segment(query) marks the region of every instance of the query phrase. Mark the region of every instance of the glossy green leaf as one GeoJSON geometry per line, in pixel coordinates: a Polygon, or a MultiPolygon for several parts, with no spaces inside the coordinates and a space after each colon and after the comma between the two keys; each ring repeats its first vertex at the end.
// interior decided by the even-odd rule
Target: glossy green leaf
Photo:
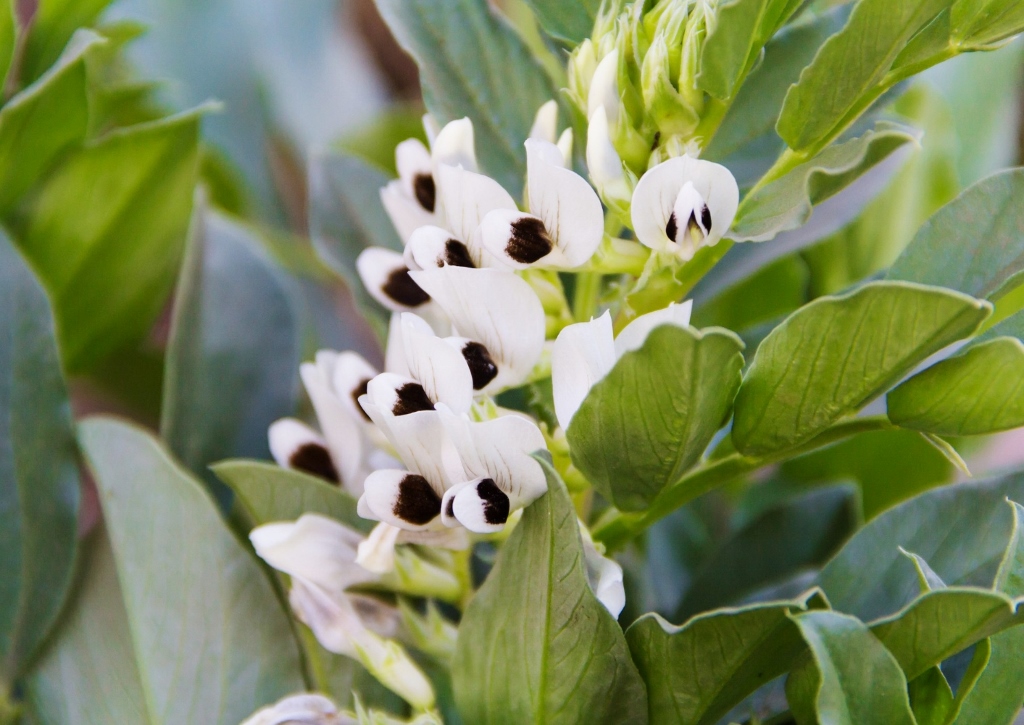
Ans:
{"type": "Polygon", "coordinates": [[[87,93],[86,56],[90,49],[104,42],[100,36],[89,31],[80,31],[54,66],[35,83],[13,97],[0,111],[0,214],[6,218],[25,194],[52,166],[59,156],[83,142],[86,136],[89,113],[87,93]]]}
{"type": "Polygon", "coordinates": [[[561,0],[526,0],[542,28],[551,36],[570,45],[576,45],[591,35],[602,3],[598,0],[579,0],[572,2],[561,0]]]}
{"type": "Polygon", "coordinates": [[[799,445],[847,415],[851,415],[900,379],[931,354],[972,333],[990,313],[990,304],[952,291],[906,283],[872,282],[846,295],[819,298],[794,313],[761,343],[737,396],[732,437],[738,450],[754,456],[799,445]]]}
{"type": "Polygon", "coordinates": [[[377,6],[399,43],[417,61],[426,106],[437,122],[443,123],[467,116],[473,121],[477,156],[482,168],[515,196],[519,196],[525,180],[525,150],[523,146],[537,110],[543,103],[557,97],[557,92],[542,67],[507,21],[498,15],[485,0],[458,0],[442,5],[430,0],[378,0],[377,6]]]}
{"type": "Polygon", "coordinates": [[[548,480],[548,493],[529,506],[500,552],[494,568],[465,611],[459,627],[453,674],[456,702],[464,721],[479,724],[518,722],[551,723],[646,723],[647,701],[643,685],[618,624],[588,587],[577,516],[564,484],[546,461],[542,461],[548,480]]]}
{"type": "Polygon", "coordinates": [[[72,567],[76,550],[77,521],[80,495],[77,456],[70,406],[56,345],[52,312],[43,289],[5,235],[0,232],[0,688],[14,680],[54,624],[71,583],[72,567]]]}
{"type": "Polygon", "coordinates": [[[111,0],[39,0],[27,41],[24,58],[19,76],[22,85],[26,85],[43,75],[46,71],[57,59],[77,29],[93,25],[100,14],[111,0]]]}
{"type": "Polygon", "coordinates": [[[1014,0],[957,0],[952,5],[950,16],[951,38],[953,42],[976,47],[992,45],[1024,31],[1024,5],[1014,0]]]}
{"type": "Polygon", "coordinates": [[[816,489],[767,510],[723,542],[718,549],[709,555],[695,574],[674,619],[681,621],[694,614],[739,601],[744,596],[762,587],[780,581],[797,572],[822,565],[855,530],[860,515],[856,489],[848,484],[816,489]]]}
{"type": "Polygon", "coordinates": [[[161,435],[177,458],[198,476],[213,479],[207,468],[214,461],[235,456],[270,458],[266,432],[271,423],[294,412],[298,397],[298,371],[301,341],[298,320],[289,295],[288,281],[262,249],[259,240],[243,227],[198,205],[188,250],[175,296],[164,381],[161,435]]]}
{"type": "Polygon", "coordinates": [[[716,328],[700,331],[665,325],[653,330],[641,349],[624,354],[609,374],[595,385],[573,418],[567,433],[573,462],[605,497],[624,510],[644,509],[660,491],[677,480],[697,462],[717,430],[726,422],[741,377],[743,343],[731,332],[716,328]]]}
{"type": "Polygon", "coordinates": [[[289,620],[258,563],[229,530],[208,494],[150,435],[132,425],[107,418],[91,418],[80,424],[80,439],[98,486],[124,596],[128,622],[150,720],[159,723],[221,723],[235,725],[259,707],[306,687],[301,674],[300,655],[289,620]]]}
{"type": "Polygon", "coordinates": [[[1024,426],[1024,343],[1014,337],[1000,337],[971,347],[960,354],[939,362],[904,382],[887,395],[887,409],[890,420],[900,426],[938,434],[955,436],[985,434],[1024,426]]]}
{"type": "Polygon", "coordinates": [[[913,713],[918,725],[945,725],[954,703],[953,694],[945,677],[937,665],[930,668],[924,673],[908,683],[908,692],[913,713]]]}
{"type": "Polygon", "coordinates": [[[198,169],[199,110],[115,132],[74,155],[48,179],[32,209],[30,221],[18,241],[42,279],[55,304],[58,334],[65,366],[69,372],[84,372],[121,346],[141,339],[160,313],[173,284],[184,246],[198,169]]]}
{"type": "Polygon", "coordinates": [[[985,178],[967,189],[928,220],[888,273],[888,279],[910,281],[947,287],[978,297],[995,299],[1021,283],[1024,273],[1024,169],[1010,169],[985,178]]]}
{"type": "Polygon", "coordinates": [[[916,725],[908,698],[906,681],[895,659],[863,623],[851,616],[829,611],[814,611],[792,616],[809,648],[811,656],[788,677],[785,694],[798,725],[858,725],[871,722],[885,723],[889,725],[916,725]]]}
{"type": "Polygon", "coordinates": [[[802,0],[731,0],[719,5],[715,14],[715,23],[703,46],[700,62],[700,74],[697,79],[698,87],[719,99],[731,99],[738,87],[757,60],[764,45],[800,6],[802,0]]]}
{"type": "Polygon", "coordinates": [[[101,529],[92,533],[84,549],[81,562],[82,578],[69,602],[67,613],[42,656],[25,681],[26,706],[31,722],[41,725],[93,725],[97,723],[120,723],[126,725],[138,725],[161,722],[147,712],[146,695],[129,627],[129,621],[107,532],[101,529]]]}
{"type": "Polygon", "coordinates": [[[874,129],[859,137],[829,147],[813,158],[801,164],[781,177],[752,192],[742,201],[729,237],[738,241],[767,241],[784,231],[800,227],[810,218],[813,206],[836,194],[901,147],[915,139],[907,130],[892,124],[879,122],[874,129]]]}
{"type": "Polygon", "coordinates": [[[305,513],[317,513],[336,519],[357,530],[368,534],[375,522],[358,517],[355,499],[337,487],[313,476],[260,461],[230,460],[214,464],[213,469],[217,476],[233,489],[256,525],[276,521],[297,519],[305,513]]]}
{"type": "Polygon", "coordinates": [[[858,0],[845,27],[824,44],[812,62],[801,75],[798,83],[789,90],[777,126],[778,132],[791,149],[799,151],[817,147],[838,135],[886,89],[883,81],[894,61],[910,39],[942,10],[952,4],[952,0],[858,0]]]}
{"type": "Polygon", "coordinates": [[[325,264],[344,279],[360,307],[370,320],[375,322],[381,337],[386,335],[387,312],[366,291],[356,271],[355,261],[362,250],[373,245],[401,251],[403,245],[380,200],[380,190],[389,180],[384,174],[364,161],[351,155],[330,154],[314,157],[309,168],[309,218],[310,234],[318,254],[325,264]]]}

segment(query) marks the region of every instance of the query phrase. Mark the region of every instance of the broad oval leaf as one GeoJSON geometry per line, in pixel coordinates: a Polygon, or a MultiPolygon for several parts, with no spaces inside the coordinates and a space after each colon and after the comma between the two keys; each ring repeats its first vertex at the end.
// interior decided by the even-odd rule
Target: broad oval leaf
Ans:
{"type": "Polygon", "coordinates": [[[528,507],[498,556],[497,562],[465,611],[459,627],[453,674],[456,702],[464,721],[479,724],[512,722],[617,724],[647,722],[647,701],[644,688],[619,625],[589,589],[577,517],[566,488],[548,462],[539,458],[547,476],[548,492],[528,507]]]}
{"type": "Polygon", "coordinates": [[[962,353],[939,362],[904,382],[887,395],[887,408],[889,419],[900,426],[942,435],[956,436],[985,434],[1024,426],[1024,343],[1014,337],[1000,337],[971,347],[962,353]]]}
{"type": "Polygon", "coordinates": [[[804,443],[838,420],[853,413],[902,378],[929,355],[974,332],[991,311],[990,304],[953,291],[907,283],[871,282],[848,294],[818,298],[791,315],[761,343],[737,395],[732,438],[738,450],[751,456],[782,450],[804,443]]]}
{"type": "Polygon", "coordinates": [[[598,491],[622,510],[644,509],[662,489],[678,480],[698,460],[716,432],[726,421],[741,378],[743,343],[732,332],[714,327],[703,331],[666,325],[654,329],[640,349],[625,354],[606,377],[595,385],[574,416],[567,433],[574,465],[588,477],[598,491]]]}
{"type": "Polygon", "coordinates": [[[306,687],[301,674],[300,654],[290,623],[261,567],[227,527],[204,488],[172,460],[156,440],[135,426],[109,418],[91,418],[80,424],[80,440],[97,483],[116,563],[149,719],[153,723],[219,723],[235,725],[259,707],[306,687]]]}
{"type": "Polygon", "coordinates": [[[556,39],[574,46],[591,35],[601,6],[601,0],[575,0],[569,3],[562,0],[526,0],[544,31],[556,39]]]}
{"type": "Polygon", "coordinates": [[[1024,277],[1024,169],[1010,169],[990,176],[974,184],[932,216],[921,228],[888,273],[887,278],[948,287],[976,297],[994,299],[1018,285],[1024,277]]]}
{"type": "Polygon", "coordinates": [[[874,722],[890,725],[917,725],[909,705],[906,680],[894,657],[863,623],[851,616],[829,611],[814,611],[791,616],[808,646],[810,657],[789,675],[786,685],[786,696],[798,725],[857,725],[874,722]]]}
{"type": "Polygon", "coordinates": [[[276,419],[292,414],[298,402],[298,371],[301,341],[297,315],[289,295],[288,281],[267,257],[258,240],[243,227],[197,204],[190,243],[177,288],[168,346],[162,408],[161,435],[178,460],[217,488],[220,484],[207,469],[215,461],[234,456],[269,458],[267,429],[276,419]]]}
{"type": "Polygon", "coordinates": [[[519,196],[525,179],[525,151],[523,144],[529,133],[535,113],[543,103],[557,97],[553,84],[531,52],[505,19],[496,14],[486,0],[456,0],[443,4],[430,0],[378,0],[377,6],[399,43],[417,61],[425,103],[432,116],[441,124],[467,116],[473,121],[477,153],[482,168],[515,196],[519,196]]]}
{"type": "Polygon", "coordinates": [[[914,141],[914,136],[904,128],[885,122],[879,122],[874,129],[859,137],[831,146],[778,179],[752,192],[741,203],[734,225],[728,236],[735,241],[768,241],[779,233],[800,227],[811,217],[812,207],[835,195],[907,143],[914,141]]]}
{"type": "Polygon", "coordinates": [[[750,605],[742,608],[716,610],[693,618],[677,628],[654,613],[644,615],[630,626],[626,635],[633,657],[647,686],[650,723],[714,724],[731,708],[759,687],[787,671],[804,649],[803,640],[788,613],[828,607],[819,591],[813,590],[793,601],[750,605]]]}
{"type": "Polygon", "coordinates": [[[84,372],[121,346],[141,339],[158,316],[173,286],[184,247],[199,164],[198,140],[200,111],[191,112],[113,132],[74,155],[47,179],[31,211],[30,222],[17,240],[53,298],[63,359],[68,372],[84,372]]]}
{"type": "Polygon", "coordinates": [[[956,0],[952,5],[950,16],[950,32],[953,41],[975,47],[991,46],[1024,30],[1024,5],[1014,0],[956,0]]]}
{"type": "Polygon", "coordinates": [[[952,0],[858,0],[845,27],[827,41],[788,93],[777,126],[778,133],[791,149],[798,151],[816,147],[837,135],[884,90],[883,80],[897,57],[914,34],[945,8],[952,4],[952,0]]]}
{"type": "Polygon", "coordinates": [[[54,320],[45,292],[5,235],[0,231],[0,683],[12,683],[53,625],[70,586],[75,554],[80,493],[77,454],[70,406],[54,336],[54,320]]]}

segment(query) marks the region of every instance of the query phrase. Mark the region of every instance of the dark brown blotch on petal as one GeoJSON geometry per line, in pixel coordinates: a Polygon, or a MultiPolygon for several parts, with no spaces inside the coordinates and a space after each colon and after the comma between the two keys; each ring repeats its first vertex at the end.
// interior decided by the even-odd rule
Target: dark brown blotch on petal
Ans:
{"type": "Polygon", "coordinates": [[[476,266],[473,261],[466,245],[455,239],[448,239],[445,244],[445,248],[443,256],[438,261],[438,266],[440,267],[445,265],[472,268],[476,266]]]}
{"type": "Polygon", "coordinates": [[[508,497],[496,484],[491,478],[485,478],[476,485],[476,491],[483,504],[483,513],[485,522],[490,525],[501,525],[507,522],[510,508],[510,502],[508,497]]]}
{"type": "Polygon", "coordinates": [[[678,227],[675,213],[672,211],[666,226],[666,234],[671,241],[676,242],[676,236],[678,232],[678,227]]]}
{"type": "Polygon", "coordinates": [[[424,477],[416,474],[408,474],[400,481],[398,496],[393,507],[393,514],[400,519],[414,525],[425,525],[439,515],[441,510],[441,499],[424,477]]]}
{"type": "Polygon", "coordinates": [[[368,393],[368,385],[370,381],[370,378],[365,378],[359,382],[357,386],[354,387],[351,393],[351,397],[355,403],[357,409],[366,421],[372,420],[359,403],[359,398],[368,393]]]}
{"type": "Polygon", "coordinates": [[[522,264],[532,264],[550,253],[554,245],[548,234],[544,224],[540,219],[526,216],[516,221],[511,224],[511,235],[505,251],[511,259],[522,264]]]}
{"type": "Polygon", "coordinates": [[[712,222],[710,211],[706,203],[701,210],[701,223],[704,230],[708,233],[710,233],[712,222]]]}
{"type": "Polygon", "coordinates": [[[454,505],[455,496],[451,496],[448,500],[446,505],[445,510],[446,515],[450,518],[455,518],[454,505]]]}
{"type": "Polygon", "coordinates": [[[405,415],[421,411],[434,410],[434,406],[422,385],[418,383],[411,382],[403,385],[396,390],[396,400],[392,408],[392,413],[397,416],[405,415]]]}
{"type": "Polygon", "coordinates": [[[470,370],[474,389],[481,390],[497,376],[498,368],[485,346],[476,342],[467,342],[462,349],[462,354],[470,370]]]}
{"type": "Polygon", "coordinates": [[[411,277],[407,267],[400,267],[390,273],[382,288],[383,292],[397,303],[409,307],[417,307],[429,301],[430,297],[423,289],[419,287],[411,277]]]}
{"type": "Polygon", "coordinates": [[[413,190],[418,203],[428,212],[434,212],[436,201],[436,187],[435,182],[431,174],[427,173],[416,174],[413,180],[413,190]]]}
{"type": "Polygon", "coordinates": [[[293,452],[289,458],[289,465],[296,470],[302,471],[336,484],[340,483],[340,478],[332,460],[329,452],[324,446],[317,443],[305,443],[293,452]]]}

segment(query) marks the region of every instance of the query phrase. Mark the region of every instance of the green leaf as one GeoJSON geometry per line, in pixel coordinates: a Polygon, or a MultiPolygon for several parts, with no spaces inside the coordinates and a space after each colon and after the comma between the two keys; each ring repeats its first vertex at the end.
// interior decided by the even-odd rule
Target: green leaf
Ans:
{"type": "Polygon", "coordinates": [[[989,46],[1011,37],[1024,30],[1024,5],[1014,0],[956,0],[952,6],[950,16],[951,38],[955,43],[977,47],[989,46]]]}
{"type": "Polygon", "coordinates": [[[28,84],[40,77],[57,59],[77,29],[92,25],[111,0],[40,0],[33,21],[29,30],[20,76],[21,83],[28,84]]]}
{"type": "Polygon", "coordinates": [[[54,301],[63,359],[68,372],[84,372],[118,348],[143,337],[159,314],[173,285],[185,242],[199,162],[198,142],[199,110],[114,132],[72,157],[46,181],[19,242],[54,301]]]}
{"type": "Polygon", "coordinates": [[[800,6],[802,0],[731,0],[718,6],[715,15],[715,23],[704,44],[700,60],[700,73],[697,79],[698,87],[719,99],[726,100],[733,97],[738,87],[757,60],[764,45],[800,6]]]}
{"type": "Polygon", "coordinates": [[[44,725],[90,725],[97,723],[147,724],[161,722],[147,713],[146,695],[129,627],[129,621],[107,532],[100,529],[93,532],[85,546],[81,563],[83,576],[70,601],[66,617],[60,623],[51,642],[25,681],[26,707],[32,721],[44,725]]]}
{"type": "Polygon", "coordinates": [[[591,35],[601,6],[601,0],[576,0],[572,3],[561,0],[526,0],[526,4],[531,8],[539,24],[549,35],[571,46],[578,44],[591,35]]]}
{"type": "Polygon", "coordinates": [[[908,683],[909,696],[913,713],[918,725],[945,725],[954,703],[953,694],[947,681],[940,668],[936,666],[930,668],[924,673],[908,683]]]}
{"type": "Polygon", "coordinates": [[[1000,337],[968,348],[965,352],[939,362],[901,384],[887,395],[887,408],[889,419],[900,426],[942,435],[962,436],[991,433],[1024,426],[1024,343],[1014,337],[1000,337]]]}
{"type": "Polygon", "coordinates": [[[588,585],[577,516],[564,485],[547,461],[539,459],[547,475],[549,492],[529,506],[500,552],[495,565],[465,611],[459,629],[453,676],[456,701],[464,721],[474,723],[646,723],[647,703],[643,685],[618,624],[594,595],[588,585]]]}
{"type": "Polygon", "coordinates": [[[473,121],[477,153],[483,171],[493,177],[515,196],[519,196],[525,180],[525,150],[523,146],[539,106],[558,96],[551,80],[507,21],[498,15],[485,0],[455,0],[442,6],[431,0],[378,0],[377,6],[399,43],[417,61],[426,107],[439,124],[467,116],[473,121]]]}
{"type": "Polygon", "coordinates": [[[811,655],[805,663],[791,673],[786,685],[787,700],[798,724],[857,725],[874,722],[890,725],[916,725],[908,698],[906,681],[895,659],[863,623],[851,616],[829,611],[814,611],[791,616],[807,644],[811,655]]]}
{"type": "Polygon", "coordinates": [[[92,31],[79,31],[55,65],[35,83],[13,97],[0,111],[0,215],[7,218],[29,189],[36,184],[62,154],[82,143],[86,137],[89,113],[87,93],[86,54],[97,45],[106,41],[92,31]]]}
{"type": "Polygon", "coordinates": [[[761,343],[737,395],[732,438],[738,450],[751,456],[782,450],[805,442],[845,416],[850,415],[898,381],[929,355],[972,333],[990,313],[990,304],[952,291],[908,283],[872,282],[846,295],[819,298],[792,314],[761,343]]]}
{"type": "Polygon", "coordinates": [[[901,147],[915,139],[906,129],[889,123],[879,122],[874,129],[861,136],[829,147],[811,159],[800,164],[781,177],[755,190],[743,199],[729,237],[737,241],[768,241],[781,232],[800,227],[810,218],[813,206],[836,194],[901,147]]]}
{"type": "Polygon", "coordinates": [[[640,349],[624,354],[609,374],[595,385],[575,415],[567,433],[573,462],[603,495],[624,511],[644,509],[661,490],[678,480],[698,460],[718,429],[726,422],[741,377],[743,344],[733,333],[716,327],[703,331],[666,325],[654,329],[640,349]]]}
{"type": "Polygon", "coordinates": [[[368,534],[376,522],[358,517],[355,499],[337,487],[315,477],[260,461],[231,460],[217,463],[212,467],[217,476],[233,489],[251,516],[255,525],[276,521],[297,519],[305,513],[316,513],[336,519],[357,530],[368,534]]]}
{"type": "Polygon", "coordinates": [[[899,547],[901,553],[909,559],[913,564],[917,572],[919,585],[921,589],[922,593],[934,590],[944,589],[948,587],[943,580],[934,571],[923,557],[899,547]]]}
{"type": "Polygon", "coordinates": [[[812,590],[793,601],[752,605],[734,609],[721,609],[695,617],[677,628],[654,613],[644,615],[630,626],[626,634],[631,653],[647,686],[649,719],[653,723],[671,722],[704,725],[714,724],[736,704],[759,687],[786,672],[804,649],[802,638],[788,613],[828,607],[819,590],[812,590]]]}
{"type": "Polygon", "coordinates": [[[274,420],[292,414],[297,404],[300,345],[299,324],[289,296],[288,279],[266,256],[258,239],[243,227],[197,204],[191,240],[175,296],[164,381],[161,435],[172,452],[188,468],[217,487],[223,487],[206,468],[215,461],[234,456],[269,458],[267,429],[274,420]]]}
{"type": "Polygon", "coordinates": [[[942,10],[952,4],[952,0],[858,0],[845,27],[823,45],[811,64],[803,71],[797,84],[788,91],[777,126],[778,132],[792,150],[799,151],[816,148],[839,134],[885,90],[884,80],[895,59],[914,35],[942,10]]]}
{"type": "Polygon", "coordinates": [[[290,623],[262,569],[227,527],[204,488],[172,459],[154,438],[132,425],[107,418],[91,418],[80,424],[80,440],[97,483],[125,601],[129,627],[150,720],[159,723],[237,723],[259,707],[306,687],[302,677],[299,651],[290,623]]]}
{"type": "Polygon", "coordinates": [[[21,31],[15,18],[13,2],[2,2],[0,6],[0,87],[4,87],[13,57],[16,43],[21,31]]]}
{"type": "Polygon", "coordinates": [[[814,490],[769,509],[724,541],[719,548],[707,557],[691,581],[674,619],[681,621],[694,614],[738,601],[745,595],[802,570],[822,565],[854,531],[860,518],[856,488],[841,484],[814,490]]]}
{"type": "Polygon", "coordinates": [[[345,280],[360,308],[375,325],[382,339],[386,337],[387,313],[366,291],[356,271],[355,259],[366,247],[377,246],[402,251],[403,245],[380,199],[380,190],[389,180],[382,172],[360,159],[350,155],[326,154],[313,157],[309,169],[309,216],[310,236],[321,260],[345,280]]]}
{"type": "Polygon", "coordinates": [[[0,232],[0,689],[13,681],[52,627],[70,587],[76,548],[77,521],[80,499],[77,454],[70,406],[56,346],[52,313],[44,291],[5,235],[0,232]]]}
{"type": "Polygon", "coordinates": [[[990,176],[973,185],[931,217],[921,228],[910,244],[889,271],[887,279],[910,281],[946,287],[977,297],[996,299],[1020,284],[1024,276],[1024,169],[1010,169],[990,176]]]}

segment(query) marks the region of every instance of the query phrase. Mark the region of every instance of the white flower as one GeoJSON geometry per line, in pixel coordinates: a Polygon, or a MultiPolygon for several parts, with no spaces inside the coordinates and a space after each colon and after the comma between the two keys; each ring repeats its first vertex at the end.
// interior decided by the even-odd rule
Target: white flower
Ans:
{"type": "Polygon", "coordinates": [[[545,337],[545,316],[542,304],[528,283],[509,271],[490,268],[480,269],[447,266],[440,268],[410,272],[413,279],[425,289],[450,318],[455,334],[463,339],[463,354],[469,365],[475,390],[490,393],[523,383],[541,356],[545,337]]]}
{"type": "MultiPolygon", "coordinates": [[[[439,223],[443,218],[439,204],[437,171],[440,164],[460,165],[471,170],[476,170],[473,127],[468,117],[449,123],[432,138],[430,151],[417,139],[407,139],[396,146],[396,165],[399,175],[398,179],[388,183],[381,191],[381,200],[403,242],[407,242],[413,231],[421,226],[439,223]]],[[[430,134],[431,127],[425,118],[425,126],[430,134]]]]}
{"type": "Polygon", "coordinates": [[[357,720],[339,711],[332,701],[322,695],[314,694],[298,694],[283,698],[273,705],[260,709],[242,723],[242,725],[358,725],[357,720]]]}
{"type": "Polygon", "coordinates": [[[461,458],[468,479],[448,489],[442,500],[442,521],[449,526],[461,525],[476,533],[489,533],[502,529],[511,513],[530,504],[548,490],[543,470],[531,454],[546,447],[544,436],[534,422],[524,416],[512,414],[483,422],[472,422],[464,416],[457,416],[443,406],[439,406],[444,424],[461,458]]]}
{"type": "Polygon", "coordinates": [[[608,122],[614,125],[618,119],[618,114],[620,102],[617,80],[619,52],[616,47],[598,62],[591,79],[587,99],[587,112],[588,118],[592,118],[596,110],[602,106],[606,110],[608,122]]]}
{"type": "Polygon", "coordinates": [[[552,352],[552,380],[555,411],[560,425],[565,431],[592,387],[611,371],[618,359],[625,353],[642,347],[649,333],[657,326],[671,324],[683,327],[688,327],[692,308],[692,300],[679,304],[674,304],[664,309],[641,315],[631,322],[614,339],[609,312],[589,322],[572,324],[564,328],[557,337],[552,352]]]}
{"type": "Polygon", "coordinates": [[[623,581],[623,571],[621,565],[610,558],[605,557],[594,542],[587,527],[580,520],[579,525],[582,540],[586,572],[589,586],[599,600],[614,618],[618,618],[625,604],[625,591],[623,581]]]}
{"type": "Polygon", "coordinates": [[[561,150],[550,142],[529,138],[525,143],[527,154],[527,178],[529,213],[521,212],[514,208],[503,208],[492,211],[483,219],[480,230],[483,245],[492,254],[514,268],[521,269],[535,264],[546,267],[570,269],[584,264],[594,254],[604,235],[604,214],[598,195],[585,179],[566,167],[561,150]]]}
{"type": "Polygon", "coordinates": [[[672,251],[685,260],[690,260],[699,248],[716,244],[728,230],[732,223],[738,207],[739,193],[735,178],[724,166],[685,155],[664,162],[647,171],[640,179],[633,193],[631,211],[633,226],[638,241],[657,251],[672,251]]]}
{"type": "Polygon", "coordinates": [[[630,202],[630,190],[621,159],[614,146],[611,139],[607,110],[601,105],[590,115],[587,135],[586,158],[590,178],[606,202],[618,208],[623,208],[630,202]]]}
{"type": "Polygon", "coordinates": [[[392,311],[409,311],[416,310],[421,312],[430,306],[430,296],[415,283],[410,276],[409,266],[402,253],[381,247],[369,247],[361,252],[356,260],[357,271],[364,286],[372,297],[383,306],[392,311]]]}
{"type": "Polygon", "coordinates": [[[572,153],[573,136],[571,128],[566,128],[559,137],[557,132],[558,106],[556,101],[550,100],[542,105],[536,113],[534,122],[529,133],[528,138],[556,144],[561,152],[564,167],[569,165],[572,153]]]}

